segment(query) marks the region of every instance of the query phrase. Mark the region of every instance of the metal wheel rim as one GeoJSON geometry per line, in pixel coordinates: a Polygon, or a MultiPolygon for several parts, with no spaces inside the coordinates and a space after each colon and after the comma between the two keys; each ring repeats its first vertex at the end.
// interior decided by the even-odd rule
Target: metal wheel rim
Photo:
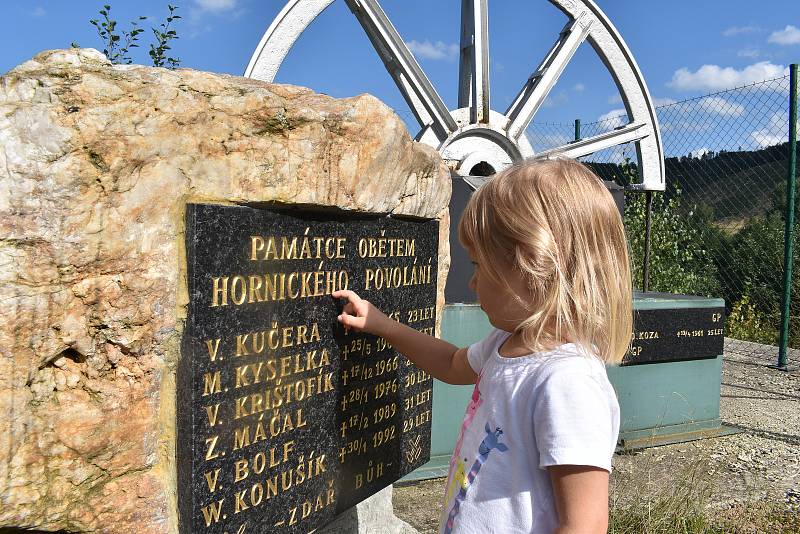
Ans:
{"type": "MultiPolygon", "coordinates": [[[[635,144],[639,164],[640,182],[632,185],[633,189],[664,190],[663,149],[654,105],[639,67],[621,36],[608,18],[592,0],[548,0],[565,14],[569,19],[548,53],[522,86],[512,104],[502,114],[490,108],[488,25],[488,0],[462,0],[458,109],[449,110],[376,0],[343,0],[358,20],[421,126],[415,140],[436,148],[457,174],[468,176],[475,162],[484,162],[499,170],[524,158],[582,157],[604,149],[631,142],[635,144]],[[583,41],[588,41],[605,65],[617,86],[630,122],[611,131],[535,154],[524,132],[583,41]]],[[[289,0],[267,29],[252,55],[244,75],[272,83],[288,52],[301,34],[334,0],[289,0]]]]}

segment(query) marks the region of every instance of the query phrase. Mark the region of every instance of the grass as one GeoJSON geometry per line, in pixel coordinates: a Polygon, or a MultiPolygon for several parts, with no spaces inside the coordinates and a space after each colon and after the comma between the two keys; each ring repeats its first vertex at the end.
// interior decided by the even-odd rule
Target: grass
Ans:
{"type": "Polygon", "coordinates": [[[714,479],[708,473],[706,460],[702,459],[690,464],[673,478],[658,489],[650,487],[631,487],[631,483],[623,482],[612,487],[608,534],[796,534],[800,534],[800,513],[779,502],[755,502],[744,504],[737,504],[721,510],[709,507],[713,495],[714,479]]]}

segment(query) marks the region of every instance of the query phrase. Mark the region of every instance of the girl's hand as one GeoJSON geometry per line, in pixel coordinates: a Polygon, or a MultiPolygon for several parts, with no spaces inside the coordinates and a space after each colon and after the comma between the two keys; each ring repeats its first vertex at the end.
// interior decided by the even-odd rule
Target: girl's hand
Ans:
{"type": "Polygon", "coordinates": [[[360,298],[356,293],[350,290],[340,290],[332,293],[332,297],[337,298],[343,298],[347,300],[342,313],[336,318],[347,328],[352,328],[357,331],[364,331],[372,334],[381,335],[391,321],[389,318],[368,301],[360,298]]]}

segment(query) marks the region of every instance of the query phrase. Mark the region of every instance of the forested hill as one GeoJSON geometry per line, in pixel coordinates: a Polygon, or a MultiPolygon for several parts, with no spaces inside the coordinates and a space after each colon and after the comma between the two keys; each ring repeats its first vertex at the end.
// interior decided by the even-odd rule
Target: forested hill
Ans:
{"type": "MultiPolygon", "coordinates": [[[[713,218],[717,220],[732,218],[743,220],[761,214],[774,207],[784,193],[788,169],[789,146],[788,142],[754,151],[731,151],[709,152],[699,157],[684,156],[667,158],[665,164],[668,197],[674,195],[677,188],[681,189],[683,199],[688,205],[704,204],[711,208],[713,218]]],[[[624,186],[626,174],[622,165],[610,163],[597,163],[587,162],[603,179],[613,179],[624,186]]]]}

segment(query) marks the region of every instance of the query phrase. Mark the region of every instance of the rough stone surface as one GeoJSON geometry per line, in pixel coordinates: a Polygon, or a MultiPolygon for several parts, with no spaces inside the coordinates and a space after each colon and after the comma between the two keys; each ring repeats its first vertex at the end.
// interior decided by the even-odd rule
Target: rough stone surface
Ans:
{"type": "MultiPolygon", "coordinates": [[[[450,192],[449,174],[434,150],[412,142],[399,118],[372,96],[337,100],[297,87],[266,84],[248,79],[183,70],[174,71],[137,66],[111,66],[97,50],[46,51],[0,77],[0,334],[0,526],[83,532],[125,533],[174,532],[176,528],[174,444],[175,369],[186,303],[182,242],[183,212],[186,201],[215,200],[236,203],[277,202],[338,206],[344,209],[441,218],[440,268],[444,274],[448,265],[446,208],[450,192]]],[[[440,273],[439,303],[443,303],[443,277],[440,273]]]]}

